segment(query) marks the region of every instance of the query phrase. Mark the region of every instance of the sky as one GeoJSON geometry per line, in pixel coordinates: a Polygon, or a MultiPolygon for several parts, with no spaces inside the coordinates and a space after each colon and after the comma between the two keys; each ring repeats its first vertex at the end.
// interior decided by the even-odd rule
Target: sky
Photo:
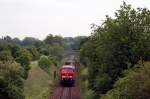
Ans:
{"type": "MultiPolygon", "coordinates": [[[[64,37],[68,37],[83,36],[89,36],[91,33],[91,24],[100,24],[105,19],[105,15],[113,16],[115,11],[120,8],[120,4],[121,5],[123,1],[121,0],[0,0],[0,37],[8,35],[12,37],[17,37],[21,39],[25,37],[34,37],[39,39],[43,39],[49,34],[60,35],[64,37]]],[[[145,7],[150,9],[150,0],[123,0],[130,4],[135,8],[140,7],[145,7]]]]}

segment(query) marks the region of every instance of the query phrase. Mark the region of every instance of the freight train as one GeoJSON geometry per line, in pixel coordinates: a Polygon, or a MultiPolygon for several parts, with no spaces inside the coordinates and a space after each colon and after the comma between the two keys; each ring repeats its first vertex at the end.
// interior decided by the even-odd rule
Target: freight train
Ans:
{"type": "Polygon", "coordinates": [[[61,85],[65,86],[63,85],[68,85],[71,86],[69,85],[73,86],[75,82],[76,78],[76,66],[74,64],[67,62],[60,68],[60,81],[61,85]]]}

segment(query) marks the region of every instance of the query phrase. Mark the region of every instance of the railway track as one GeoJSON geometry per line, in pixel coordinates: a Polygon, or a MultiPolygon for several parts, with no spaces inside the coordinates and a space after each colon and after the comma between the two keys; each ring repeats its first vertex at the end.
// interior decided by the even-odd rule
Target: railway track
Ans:
{"type": "Polygon", "coordinates": [[[58,86],[54,91],[52,95],[49,99],[81,99],[80,96],[80,91],[78,86],[76,85],[73,87],[68,87],[58,86]]]}
{"type": "MultiPolygon", "coordinates": [[[[75,86],[70,87],[66,87],[59,85],[54,89],[53,93],[50,97],[49,99],[81,99],[80,94],[80,90],[79,85],[77,81],[77,79],[74,85],[75,86]]],[[[69,60],[70,61],[74,61],[74,55],[68,55],[68,57],[64,58],[62,61],[63,64],[64,62],[69,60]]]]}

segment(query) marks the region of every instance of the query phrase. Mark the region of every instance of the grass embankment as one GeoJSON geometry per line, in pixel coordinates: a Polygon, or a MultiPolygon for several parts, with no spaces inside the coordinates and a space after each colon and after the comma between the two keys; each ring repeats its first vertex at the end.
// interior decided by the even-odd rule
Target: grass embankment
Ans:
{"type": "Polygon", "coordinates": [[[25,82],[24,93],[26,97],[26,99],[48,99],[48,98],[51,93],[54,86],[54,82],[53,71],[54,71],[56,67],[53,67],[53,65],[50,69],[50,73],[48,73],[43,70],[38,66],[38,62],[36,61],[32,62],[31,63],[31,70],[30,70],[28,79],[25,82]]]}

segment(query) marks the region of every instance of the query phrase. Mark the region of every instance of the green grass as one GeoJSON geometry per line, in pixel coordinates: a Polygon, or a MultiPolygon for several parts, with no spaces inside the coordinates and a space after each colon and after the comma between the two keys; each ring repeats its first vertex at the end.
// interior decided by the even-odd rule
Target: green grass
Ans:
{"type": "MultiPolygon", "coordinates": [[[[48,97],[50,94],[52,90],[53,80],[53,78],[52,73],[49,74],[43,70],[38,66],[38,62],[36,61],[32,62],[31,63],[31,70],[30,70],[28,79],[25,81],[24,92],[24,93],[26,97],[26,99],[48,99],[48,97]]],[[[50,70],[53,71],[53,70],[54,69],[50,70]]]]}

